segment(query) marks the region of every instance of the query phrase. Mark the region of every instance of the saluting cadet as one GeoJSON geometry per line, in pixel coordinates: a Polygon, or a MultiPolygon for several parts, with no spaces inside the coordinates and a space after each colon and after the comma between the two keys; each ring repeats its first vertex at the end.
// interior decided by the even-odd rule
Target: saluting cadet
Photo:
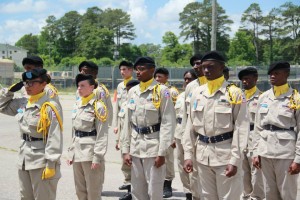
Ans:
{"type": "Polygon", "coordinates": [[[6,115],[17,116],[20,131],[21,141],[19,152],[18,173],[20,184],[20,195],[22,200],[54,200],[56,196],[57,183],[61,176],[60,169],[60,159],[63,147],[62,126],[62,111],[56,102],[48,96],[44,90],[48,81],[47,71],[44,69],[33,69],[23,73],[22,76],[23,84],[29,97],[14,98],[14,93],[22,88],[15,85],[11,86],[9,89],[5,88],[1,91],[0,98],[0,112],[6,115]]]}
{"type": "Polygon", "coordinates": [[[182,139],[183,143],[185,161],[184,166],[185,171],[189,173],[193,171],[193,153],[196,153],[196,160],[194,164],[198,167],[198,171],[202,189],[202,195],[204,200],[235,199],[239,199],[242,193],[242,171],[241,167],[243,156],[243,151],[246,147],[249,129],[249,121],[246,100],[242,91],[237,87],[226,82],[223,75],[224,63],[224,59],[217,51],[212,51],[205,54],[201,60],[203,72],[209,83],[198,87],[193,91],[191,99],[191,105],[188,111],[188,118],[185,131],[182,139]]]}
{"type": "MultiPolygon", "coordinates": [[[[198,77],[196,80],[194,80],[186,86],[185,91],[185,103],[183,109],[182,123],[182,127],[186,127],[186,124],[188,116],[188,111],[190,108],[192,94],[193,90],[199,86],[207,83],[207,80],[203,73],[201,65],[202,54],[196,54],[190,58],[190,63],[198,77]]],[[[198,176],[196,165],[194,169],[193,169],[190,181],[191,191],[192,191],[193,199],[198,200],[200,199],[200,193],[201,189],[200,180],[198,176]]]]}
{"type": "MultiPolygon", "coordinates": [[[[168,198],[172,196],[172,181],[175,177],[174,162],[174,148],[176,148],[176,144],[174,140],[168,149],[168,151],[165,157],[166,171],[166,175],[164,183],[163,196],[163,198],[168,198]]],[[[169,71],[165,68],[157,68],[154,73],[154,77],[156,81],[168,87],[169,88],[171,97],[174,104],[175,105],[179,93],[176,87],[170,85],[168,81],[169,75],[169,71]]],[[[175,123],[174,126],[176,126],[175,123]]]]}
{"type": "Polygon", "coordinates": [[[253,138],[253,165],[257,168],[262,170],[265,187],[265,194],[266,200],[295,200],[297,197],[297,181],[300,168],[300,141],[299,137],[300,123],[300,97],[298,92],[290,87],[287,82],[290,72],[290,65],[288,62],[280,61],[271,64],[268,70],[270,81],[272,88],[262,94],[257,103],[258,106],[255,119],[255,126],[253,138]]]}
{"type": "MultiPolygon", "coordinates": [[[[25,72],[29,71],[33,69],[39,68],[39,69],[43,68],[43,59],[38,56],[30,55],[22,59],[22,64],[25,71],[25,72]]],[[[56,87],[51,84],[51,78],[49,74],[47,74],[48,76],[47,84],[44,90],[46,94],[60,106],[60,109],[62,109],[59,99],[58,95],[58,91],[56,87]]],[[[27,96],[27,94],[25,89],[24,87],[21,91],[23,96],[27,96]]],[[[22,82],[18,83],[21,85],[18,86],[22,87],[23,85],[21,84],[22,82]]]]}
{"type": "MultiPolygon", "coordinates": [[[[105,85],[101,83],[97,83],[98,85],[98,86],[94,91],[96,98],[102,100],[106,106],[108,111],[108,121],[110,127],[112,125],[113,115],[113,108],[110,95],[108,90],[105,86],[105,85]]],[[[94,62],[90,61],[83,61],[83,62],[79,64],[79,72],[82,74],[89,74],[93,76],[95,80],[96,80],[98,73],[98,67],[94,62]]],[[[81,98],[78,96],[77,94],[77,98],[81,98]]]]}
{"type": "Polygon", "coordinates": [[[78,74],[75,79],[78,93],[81,98],[76,101],[73,111],[72,116],[73,125],[72,132],[73,137],[72,142],[68,150],[69,155],[68,160],[68,164],[73,166],[76,193],[79,200],[97,200],[101,199],[101,195],[104,179],[105,163],[104,156],[106,153],[107,148],[108,126],[108,111],[103,101],[98,99],[93,92],[97,85],[93,76],[88,74],[78,74]]]}
{"type": "Polygon", "coordinates": [[[133,199],[144,200],[159,200],[163,198],[163,187],[166,170],[165,165],[165,158],[167,151],[173,140],[175,117],[175,112],[169,89],[166,86],[158,84],[153,78],[153,74],[155,69],[155,64],[153,59],[149,57],[139,57],[136,61],[134,65],[136,71],[137,79],[142,82],[129,91],[128,95],[127,112],[125,116],[124,129],[124,139],[122,143],[122,149],[124,162],[131,167],[131,175],[132,195],[133,199]]]}
{"type": "MultiPolygon", "coordinates": [[[[123,126],[125,115],[125,107],[123,107],[123,103],[126,102],[127,98],[127,94],[126,85],[131,79],[132,81],[133,68],[133,64],[130,62],[126,61],[122,61],[119,65],[120,74],[124,80],[120,83],[118,84],[117,89],[117,98],[115,104],[113,108],[114,108],[113,123],[112,127],[114,128],[114,133],[117,134],[116,147],[117,151],[120,147],[120,134],[124,125],[123,126]]],[[[121,169],[123,173],[124,177],[123,185],[118,188],[121,190],[128,190],[128,194],[130,192],[131,188],[130,184],[131,176],[131,168],[123,162],[122,165],[121,169]]],[[[125,197],[124,195],[124,200],[126,200],[126,196],[125,197]]],[[[132,194],[130,194],[126,195],[130,195],[132,194]]]]}
{"type": "MultiPolygon", "coordinates": [[[[176,124],[175,135],[174,135],[176,143],[177,153],[177,159],[179,173],[181,181],[183,184],[183,189],[187,200],[191,200],[193,199],[191,189],[191,184],[190,180],[193,178],[192,175],[194,173],[187,173],[183,170],[184,158],[184,153],[183,148],[182,141],[181,141],[183,133],[185,129],[182,127],[182,123],[183,109],[185,101],[185,92],[181,92],[178,97],[175,105],[176,117],[176,124]]],[[[196,79],[197,79],[197,75],[196,75],[194,70],[192,69],[186,71],[183,76],[184,80],[184,88],[192,81],[196,79]]],[[[195,177],[196,178],[199,176],[195,177]]]]}
{"type": "Polygon", "coordinates": [[[244,189],[243,194],[243,199],[247,200],[252,199],[260,200],[264,199],[264,187],[263,183],[261,170],[256,169],[252,164],[253,145],[252,144],[252,136],[254,128],[255,115],[257,108],[257,102],[261,92],[256,86],[258,78],[258,73],[256,68],[252,67],[248,67],[240,71],[238,75],[239,80],[241,80],[246,98],[247,102],[250,122],[250,130],[247,148],[244,150],[244,154],[243,165],[242,165],[244,173],[243,180],[244,189]]]}

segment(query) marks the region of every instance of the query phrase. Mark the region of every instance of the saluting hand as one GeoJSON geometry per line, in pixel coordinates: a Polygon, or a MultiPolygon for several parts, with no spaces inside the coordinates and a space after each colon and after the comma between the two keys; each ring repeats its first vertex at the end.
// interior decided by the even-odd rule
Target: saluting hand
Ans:
{"type": "Polygon", "coordinates": [[[186,173],[190,173],[193,172],[193,163],[191,159],[188,159],[184,161],[184,166],[183,167],[186,173]]]}
{"type": "Polygon", "coordinates": [[[165,162],[165,157],[163,156],[157,156],[155,160],[154,166],[158,168],[162,166],[165,162]]]}
{"type": "Polygon", "coordinates": [[[292,162],[290,166],[289,167],[288,171],[290,175],[292,175],[299,174],[300,170],[300,164],[298,163],[292,162]]]}
{"type": "Polygon", "coordinates": [[[237,167],[233,165],[229,164],[228,164],[225,170],[225,174],[227,177],[231,177],[235,175],[237,172],[237,167]]]}
{"type": "Polygon", "coordinates": [[[252,159],[252,163],[255,168],[260,169],[261,169],[261,161],[260,156],[256,157],[253,157],[252,159]]]}
{"type": "Polygon", "coordinates": [[[126,165],[131,166],[132,164],[132,159],[129,153],[125,153],[127,154],[123,154],[123,161],[126,165]]]}

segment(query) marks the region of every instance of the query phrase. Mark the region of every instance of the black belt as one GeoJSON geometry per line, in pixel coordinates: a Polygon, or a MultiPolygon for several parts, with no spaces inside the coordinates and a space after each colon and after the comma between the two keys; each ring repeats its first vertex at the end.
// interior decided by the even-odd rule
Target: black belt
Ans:
{"type": "Polygon", "coordinates": [[[276,131],[281,130],[285,131],[283,130],[291,131],[289,130],[294,131],[294,127],[290,127],[289,129],[284,128],[280,128],[280,127],[274,125],[268,124],[269,125],[264,125],[264,129],[267,130],[276,131]]]}
{"type": "Polygon", "coordinates": [[[254,124],[250,124],[250,131],[254,130],[254,124]]]}
{"type": "Polygon", "coordinates": [[[133,128],[134,128],[137,133],[142,134],[148,134],[159,131],[160,129],[160,123],[150,126],[146,127],[137,127],[135,124],[131,123],[133,128]]]}
{"type": "Polygon", "coordinates": [[[178,124],[181,124],[182,122],[182,118],[177,118],[176,120],[178,124]]]}
{"type": "Polygon", "coordinates": [[[208,144],[209,143],[215,143],[227,140],[232,138],[233,136],[233,131],[229,132],[227,132],[219,135],[210,137],[199,134],[199,140],[203,142],[208,144]]]}
{"type": "Polygon", "coordinates": [[[27,134],[23,134],[22,136],[23,140],[28,141],[41,141],[44,139],[42,138],[36,138],[31,136],[27,134]]]}
{"type": "Polygon", "coordinates": [[[97,134],[96,130],[90,131],[92,132],[88,132],[80,131],[76,130],[75,132],[75,136],[78,137],[83,137],[92,136],[96,136],[97,134]]]}

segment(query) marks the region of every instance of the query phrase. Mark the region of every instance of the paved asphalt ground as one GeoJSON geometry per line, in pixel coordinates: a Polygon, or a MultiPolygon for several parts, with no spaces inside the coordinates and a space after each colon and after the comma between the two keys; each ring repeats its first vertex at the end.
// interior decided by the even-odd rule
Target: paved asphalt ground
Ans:
{"type": "MultiPolygon", "coordinates": [[[[16,164],[18,159],[17,152],[20,141],[20,137],[16,118],[0,114],[0,165],[0,200],[15,200],[20,199],[19,194],[19,187],[16,164]]],[[[71,111],[74,102],[75,96],[69,95],[62,95],[60,97],[64,112],[64,153],[61,159],[62,164],[61,169],[62,177],[58,183],[57,200],[75,200],[76,198],[73,176],[73,168],[66,165],[66,151],[71,138],[71,111]]],[[[121,156],[119,151],[116,151],[114,147],[115,143],[115,135],[111,133],[109,136],[108,148],[106,156],[105,179],[102,196],[102,200],[108,200],[117,199],[125,193],[117,189],[122,183],[123,175],[120,169],[121,167],[121,156]]],[[[173,197],[168,199],[177,200],[185,199],[185,195],[183,192],[182,185],[180,181],[178,171],[176,165],[176,176],[173,182],[173,197]]],[[[300,200],[300,193],[298,188],[298,200],[300,200]]]]}

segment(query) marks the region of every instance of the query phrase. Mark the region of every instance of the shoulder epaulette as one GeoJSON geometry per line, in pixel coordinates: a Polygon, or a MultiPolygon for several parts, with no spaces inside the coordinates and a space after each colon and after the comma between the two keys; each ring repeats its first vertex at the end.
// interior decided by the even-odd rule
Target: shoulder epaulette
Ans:
{"type": "Polygon", "coordinates": [[[101,83],[100,82],[99,86],[102,87],[105,92],[105,96],[108,97],[110,96],[109,92],[105,85],[101,83]]]}
{"type": "Polygon", "coordinates": [[[107,120],[108,112],[107,108],[104,102],[100,99],[96,101],[94,101],[94,109],[96,118],[100,120],[101,122],[105,122],[107,120]],[[104,110],[100,113],[98,112],[97,103],[98,102],[102,105],[103,109],[104,110]]]}

